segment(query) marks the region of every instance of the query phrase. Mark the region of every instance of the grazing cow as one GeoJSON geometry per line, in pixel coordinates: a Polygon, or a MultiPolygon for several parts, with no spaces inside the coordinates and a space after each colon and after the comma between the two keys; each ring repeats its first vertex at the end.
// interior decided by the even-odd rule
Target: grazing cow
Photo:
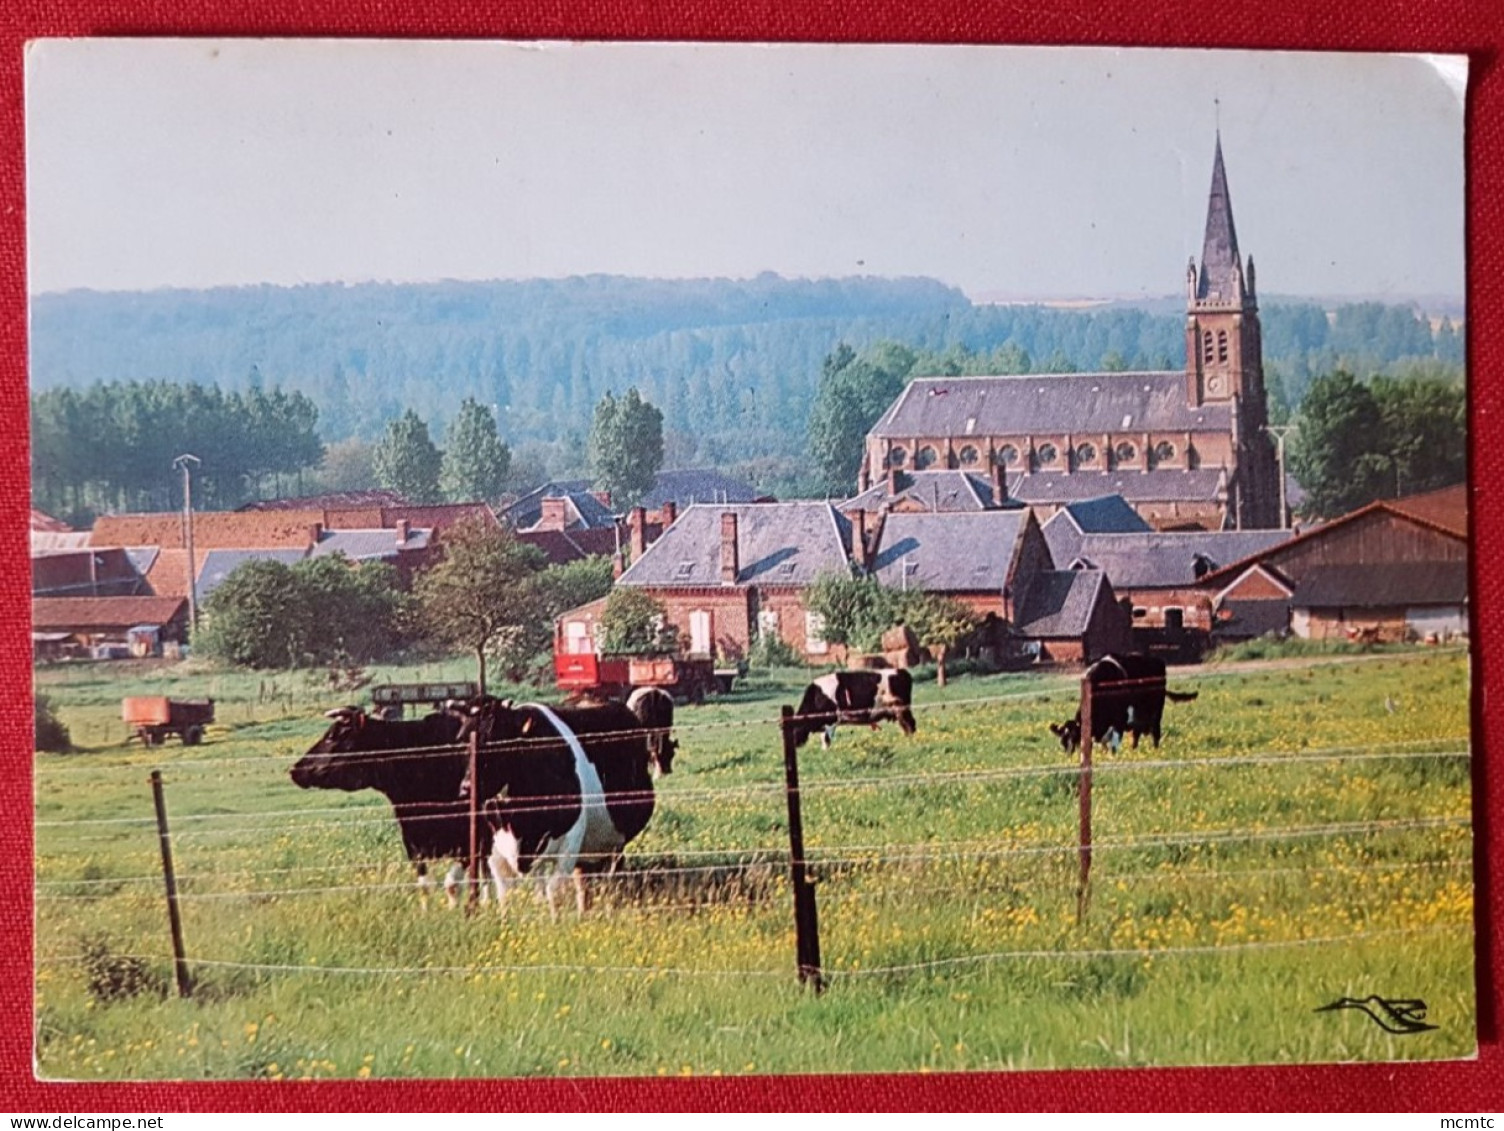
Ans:
{"type": "Polygon", "coordinates": [[[482,744],[477,760],[477,784],[465,779],[462,797],[475,787],[491,837],[490,870],[501,902],[509,888],[539,864],[552,864],[553,871],[545,890],[551,914],[556,914],[556,897],[567,875],[574,878],[578,911],[583,914],[589,904],[584,872],[615,868],[626,845],[645,828],[654,810],[649,741],[643,730],[643,720],[620,703],[559,707],[511,703],[484,696],[473,704],[467,727],[478,730],[482,744]]]}
{"type": "MultiPolygon", "coordinates": [[[[1105,656],[1087,668],[1086,679],[1092,687],[1092,737],[1095,742],[1104,742],[1115,752],[1124,736],[1131,736],[1134,749],[1141,735],[1151,736],[1157,749],[1160,741],[1163,710],[1166,701],[1187,701],[1196,699],[1198,692],[1177,692],[1166,689],[1166,664],[1158,657],[1127,654],[1105,656]]],[[[1066,753],[1075,753],[1081,742],[1081,712],[1079,707],[1074,717],[1061,724],[1051,724],[1050,729],[1060,740],[1066,753]]]]}
{"type": "MultiPolygon", "coordinates": [[[[300,787],[357,791],[371,788],[385,795],[393,806],[408,857],[416,866],[420,893],[426,906],[431,885],[427,869],[428,861],[465,860],[469,851],[469,807],[457,799],[468,767],[468,754],[457,745],[464,720],[461,714],[441,711],[413,721],[391,721],[370,716],[357,706],[328,711],[331,727],[289,771],[293,782],[300,787]]],[[[464,870],[457,862],[445,877],[444,888],[451,907],[457,903],[456,888],[464,870]]],[[[489,850],[483,827],[481,852],[489,850]]]]}
{"type": "Polygon", "coordinates": [[[913,735],[918,728],[911,708],[912,694],[912,676],[905,669],[836,671],[815,680],[807,687],[793,721],[796,746],[803,746],[811,734],[819,731],[822,735],[822,747],[829,749],[838,723],[869,724],[875,728],[882,719],[896,719],[905,735],[913,735]]]}
{"type": "Polygon", "coordinates": [[[670,734],[673,723],[674,703],[672,696],[662,688],[644,687],[633,690],[626,700],[626,706],[640,721],[642,727],[647,728],[651,771],[655,778],[672,773],[672,761],[678,746],[670,734]]]}

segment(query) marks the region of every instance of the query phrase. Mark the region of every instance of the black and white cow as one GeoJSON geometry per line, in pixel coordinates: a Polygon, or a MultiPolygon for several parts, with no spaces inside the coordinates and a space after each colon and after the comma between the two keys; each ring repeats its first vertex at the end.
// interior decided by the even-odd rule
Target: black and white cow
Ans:
{"type": "MultiPolygon", "coordinates": [[[[1167,687],[1165,662],[1157,657],[1133,654],[1116,655],[1108,654],[1087,668],[1085,678],[1092,688],[1092,735],[1094,742],[1104,742],[1115,752],[1124,736],[1130,736],[1135,749],[1142,734],[1152,737],[1155,747],[1159,746],[1165,701],[1193,701],[1199,693],[1170,691],[1167,687]]],[[[1061,724],[1051,724],[1050,729],[1060,740],[1064,750],[1071,754],[1079,748],[1082,732],[1080,708],[1073,717],[1061,724]]]]}
{"type": "Polygon", "coordinates": [[[626,700],[626,705],[649,732],[646,737],[649,745],[650,765],[654,778],[672,773],[672,763],[678,745],[671,735],[674,712],[674,700],[668,692],[659,687],[644,687],[633,690],[626,700]]]}
{"type": "MultiPolygon", "coordinates": [[[[412,721],[391,721],[371,716],[358,707],[346,707],[326,713],[333,721],[327,731],[289,771],[293,782],[300,787],[354,791],[373,789],[385,795],[392,804],[408,858],[416,865],[420,892],[425,906],[431,886],[427,867],[428,861],[465,861],[469,852],[469,807],[458,799],[468,767],[468,754],[457,745],[465,717],[446,710],[412,721]]],[[[456,889],[464,871],[456,862],[445,877],[444,888],[451,906],[457,903],[456,889]]],[[[481,854],[489,851],[488,830],[481,828],[481,854]]]]}
{"type": "Polygon", "coordinates": [[[830,747],[838,723],[869,724],[874,727],[883,719],[896,719],[905,735],[913,735],[918,728],[912,710],[912,677],[908,671],[899,669],[835,671],[814,681],[806,689],[792,724],[796,746],[803,746],[812,733],[822,732],[822,747],[830,747]]]}
{"type": "Polygon", "coordinates": [[[626,845],[645,828],[654,810],[650,744],[641,719],[620,702],[568,707],[521,704],[484,697],[473,704],[468,726],[479,730],[481,745],[477,760],[477,784],[465,779],[462,796],[475,787],[490,837],[489,864],[500,902],[519,880],[540,865],[553,867],[545,891],[551,913],[556,913],[557,895],[567,876],[574,879],[578,911],[583,915],[589,903],[584,873],[615,868],[626,845]]]}

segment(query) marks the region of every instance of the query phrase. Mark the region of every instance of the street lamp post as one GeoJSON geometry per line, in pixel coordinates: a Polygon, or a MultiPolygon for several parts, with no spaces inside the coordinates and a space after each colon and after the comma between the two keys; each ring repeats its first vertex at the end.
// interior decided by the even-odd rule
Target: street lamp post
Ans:
{"type": "Polygon", "coordinates": [[[196,631],[198,623],[196,588],[196,566],[193,537],[193,517],[191,499],[191,485],[190,468],[201,464],[200,459],[192,454],[184,453],[174,459],[172,466],[181,470],[183,479],[184,515],[184,539],[187,556],[188,588],[190,623],[192,630],[196,631]]]}
{"type": "Polygon", "coordinates": [[[1285,461],[1285,442],[1287,434],[1298,429],[1294,423],[1284,425],[1265,425],[1263,430],[1276,438],[1276,453],[1279,481],[1280,529],[1288,529],[1288,515],[1285,461]]]}

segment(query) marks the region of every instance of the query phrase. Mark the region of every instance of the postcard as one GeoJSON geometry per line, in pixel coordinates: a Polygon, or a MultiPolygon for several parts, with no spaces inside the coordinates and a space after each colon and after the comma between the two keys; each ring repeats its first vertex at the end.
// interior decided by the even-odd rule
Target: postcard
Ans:
{"type": "Polygon", "coordinates": [[[1476,1053],[1463,186],[1464,59],[1406,55],[780,44],[84,39],[34,42],[27,59],[35,790],[35,1072],[41,1080],[622,1077],[934,1072],[1471,1058],[1476,1053]]]}

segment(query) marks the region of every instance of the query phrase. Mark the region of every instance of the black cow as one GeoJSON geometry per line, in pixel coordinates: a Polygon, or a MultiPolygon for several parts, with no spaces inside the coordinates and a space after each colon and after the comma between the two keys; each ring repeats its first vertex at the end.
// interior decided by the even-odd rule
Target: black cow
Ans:
{"type": "MultiPolygon", "coordinates": [[[[1105,656],[1087,668],[1086,679],[1092,687],[1092,737],[1095,742],[1104,742],[1115,752],[1123,736],[1131,736],[1134,749],[1141,735],[1151,736],[1157,749],[1160,740],[1165,701],[1187,701],[1196,699],[1198,692],[1174,692],[1166,687],[1166,664],[1159,657],[1127,654],[1105,656]]],[[[1064,750],[1071,754],[1079,748],[1082,732],[1080,708],[1073,717],[1062,724],[1051,724],[1050,729],[1060,740],[1064,750]]]]}
{"type": "MultiPolygon", "coordinates": [[[[442,711],[413,721],[391,721],[369,716],[359,707],[346,707],[326,713],[333,721],[327,731],[290,770],[292,780],[298,787],[357,791],[371,788],[385,795],[392,804],[408,857],[416,866],[420,891],[426,906],[430,885],[427,870],[428,861],[465,860],[469,851],[469,807],[457,798],[468,767],[468,753],[458,746],[464,716],[442,711]]],[[[457,863],[446,876],[444,885],[451,907],[457,902],[456,887],[464,871],[457,863]]],[[[481,854],[489,852],[488,829],[481,827],[481,854]]]]}
{"type": "Polygon", "coordinates": [[[677,742],[671,737],[674,709],[673,697],[666,691],[656,687],[643,687],[633,691],[626,700],[626,705],[640,721],[640,725],[650,731],[647,736],[651,768],[654,778],[672,773],[672,762],[677,749],[677,742]]]}
{"type": "Polygon", "coordinates": [[[474,726],[482,743],[477,759],[478,783],[463,782],[462,797],[475,787],[491,837],[490,868],[501,902],[510,887],[542,862],[554,865],[545,891],[551,913],[556,913],[556,895],[566,876],[574,876],[578,911],[583,914],[589,904],[584,872],[616,867],[625,846],[645,828],[654,810],[650,744],[641,719],[620,702],[570,707],[523,704],[482,697],[473,704],[465,735],[474,726]]]}
{"type": "Polygon", "coordinates": [[[796,746],[803,746],[809,737],[818,731],[822,733],[822,747],[830,747],[838,723],[866,723],[875,727],[882,719],[896,719],[905,735],[914,735],[917,726],[912,710],[912,677],[908,671],[897,669],[835,671],[814,681],[806,689],[792,724],[796,746]]]}

